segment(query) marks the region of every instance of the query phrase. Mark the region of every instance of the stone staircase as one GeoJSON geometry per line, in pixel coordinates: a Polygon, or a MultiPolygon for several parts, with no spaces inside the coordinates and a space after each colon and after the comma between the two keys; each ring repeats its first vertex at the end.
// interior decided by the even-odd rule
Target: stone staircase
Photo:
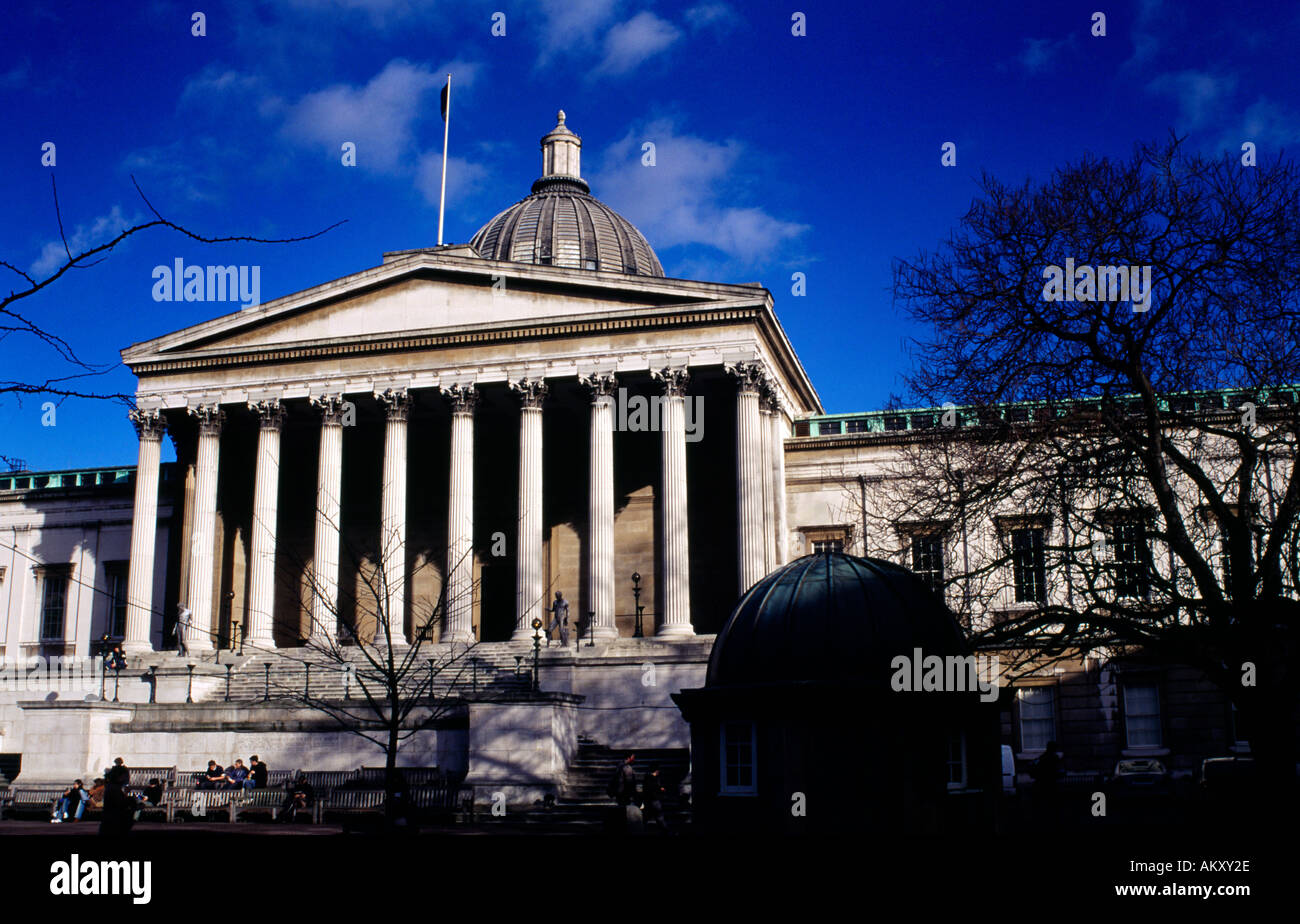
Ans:
{"type": "Polygon", "coordinates": [[[678,797],[678,785],[690,770],[690,757],[688,748],[650,748],[610,749],[586,736],[579,736],[579,752],[569,766],[558,797],[552,805],[540,804],[527,811],[497,819],[481,816],[477,819],[483,823],[534,829],[542,829],[554,833],[594,834],[602,832],[611,809],[616,811],[616,802],[605,793],[615,771],[622,763],[629,750],[636,754],[638,788],[646,772],[653,767],[658,767],[667,792],[664,807],[670,828],[679,833],[689,828],[691,817],[689,805],[678,797]]]}
{"type": "MultiPolygon", "coordinates": [[[[338,700],[362,698],[361,679],[373,691],[380,687],[375,669],[360,650],[345,647],[337,658],[309,648],[295,648],[274,652],[261,652],[238,659],[230,675],[229,698],[232,702],[257,702],[268,698],[272,701],[302,700],[306,694],[312,699],[338,700]],[[348,676],[347,665],[352,667],[352,676],[348,676]]],[[[438,697],[459,696],[490,698],[524,696],[530,691],[531,674],[524,670],[516,676],[514,652],[499,646],[472,649],[466,656],[458,647],[456,662],[447,665],[449,651],[445,646],[427,645],[420,651],[406,681],[412,687],[426,680],[430,662],[434,665],[433,694],[438,697]]],[[[226,685],[221,684],[204,698],[210,702],[225,701],[226,685]]],[[[399,664],[407,649],[398,648],[393,652],[399,664]]]]}

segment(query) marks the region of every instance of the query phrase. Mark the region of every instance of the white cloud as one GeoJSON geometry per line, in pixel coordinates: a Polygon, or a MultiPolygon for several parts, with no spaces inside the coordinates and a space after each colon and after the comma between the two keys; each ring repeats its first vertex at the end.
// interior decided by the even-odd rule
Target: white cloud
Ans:
{"type": "MultiPolygon", "coordinates": [[[[449,155],[447,177],[447,198],[450,203],[460,200],[477,190],[488,175],[488,170],[484,165],[449,155]]],[[[415,184],[430,205],[437,205],[440,199],[442,155],[440,151],[430,151],[420,156],[417,166],[415,184]]]]}
{"type": "Polygon", "coordinates": [[[671,122],[662,120],[630,133],[603,152],[600,168],[593,177],[593,191],[637,225],[657,249],[698,243],[714,247],[745,266],[767,259],[782,244],[807,231],[809,226],[776,218],[761,208],[727,204],[727,197],[744,182],[737,182],[747,159],[754,156],[738,141],[715,142],[689,135],[677,134],[671,122]],[[656,166],[642,166],[642,143],[651,140],[656,146],[656,166]]]}
{"type": "Polygon", "coordinates": [[[1058,40],[1026,38],[1023,42],[1023,49],[1017,59],[1023,68],[1032,75],[1044,72],[1054,66],[1061,54],[1073,45],[1073,36],[1058,40]]]}
{"type": "Polygon", "coordinates": [[[1185,70],[1161,74],[1147,84],[1149,92],[1173,97],[1178,102],[1184,130],[1196,130],[1217,115],[1236,86],[1236,78],[1231,76],[1218,77],[1201,71],[1185,70]]]}
{"type": "Polygon", "coordinates": [[[646,10],[624,22],[613,26],[606,35],[604,43],[604,58],[595,70],[596,74],[614,75],[627,73],[674,43],[682,33],[676,26],[646,10]]]}
{"type": "Polygon", "coordinates": [[[556,54],[587,46],[594,42],[601,29],[614,18],[619,4],[618,0],[538,0],[537,6],[542,15],[541,48],[538,65],[546,64],[556,54]]]}
{"type": "Polygon", "coordinates": [[[479,68],[476,64],[459,61],[434,69],[395,58],[364,86],[339,84],[306,95],[291,107],[282,130],[286,137],[298,143],[323,146],[336,153],[345,140],[357,144],[357,168],[400,174],[409,168],[410,156],[416,145],[414,126],[419,119],[431,117],[440,122],[438,96],[447,72],[453,73],[453,92],[470,87],[479,68]]]}
{"type": "Polygon", "coordinates": [[[739,18],[737,13],[725,3],[715,2],[706,2],[687,9],[684,15],[687,24],[694,32],[711,26],[720,29],[726,29],[736,24],[739,18]]]}
{"type": "Polygon", "coordinates": [[[68,249],[74,257],[85,251],[108,241],[135,223],[135,219],[129,219],[124,216],[119,205],[115,205],[109,213],[98,217],[88,225],[78,225],[67,237],[67,251],[62,240],[50,241],[44,245],[39,256],[29,269],[29,273],[39,280],[49,275],[68,261],[68,249]]]}

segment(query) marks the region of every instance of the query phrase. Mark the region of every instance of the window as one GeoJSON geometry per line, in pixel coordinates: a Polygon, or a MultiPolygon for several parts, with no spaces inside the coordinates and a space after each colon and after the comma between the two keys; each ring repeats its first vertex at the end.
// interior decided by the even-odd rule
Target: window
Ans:
{"type": "Polygon", "coordinates": [[[965,735],[961,732],[952,732],[948,738],[947,761],[947,786],[948,790],[964,789],[966,785],[966,770],[965,735]]]}
{"type": "Polygon", "coordinates": [[[106,633],[114,638],[124,638],[126,629],[127,599],[127,562],[108,562],[105,566],[108,584],[109,611],[106,633]]]}
{"type": "Polygon", "coordinates": [[[805,419],[795,421],[795,436],[809,436],[811,433],[811,428],[810,421],[805,419]]]}
{"type": "Polygon", "coordinates": [[[819,555],[833,553],[843,553],[844,539],[823,539],[812,541],[813,554],[819,555]]]}
{"type": "Polygon", "coordinates": [[[1032,527],[1012,530],[1010,534],[1015,594],[1016,603],[1041,603],[1046,601],[1046,585],[1043,528],[1032,527]]]}
{"type": "Polygon", "coordinates": [[[903,415],[887,415],[884,419],[884,429],[887,431],[901,431],[907,429],[907,418],[903,415]]]}
{"type": "Polygon", "coordinates": [[[867,432],[869,427],[867,418],[856,418],[854,419],[849,419],[845,421],[845,433],[867,432]]]}
{"type": "Polygon", "coordinates": [[[755,768],[755,723],[730,721],[722,723],[720,731],[721,745],[721,769],[720,792],[724,794],[753,794],[757,792],[755,768]]]}
{"type": "Polygon", "coordinates": [[[1034,686],[1021,688],[1017,692],[1021,746],[1022,751],[1045,750],[1048,744],[1056,739],[1055,722],[1055,688],[1051,686],[1034,686]]]}
{"type": "Polygon", "coordinates": [[[586,259],[584,262],[584,269],[589,270],[598,270],[598,264],[595,259],[586,259]]]}
{"type": "Polygon", "coordinates": [[[1154,682],[1126,682],[1123,687],[1127,748],[1142,748],[1159,747],[1162,743],[1158,689],[1154,682]]]}
{"type": "Polygon", "coordinates": [[[1150,550],[1144,522],[1139,519],[1115,524],[1113,537],[1114,563],[1114,586],[1117,596],[1122,597],[1146,599],[1150,593],[1150,550]]]}
{"type": "Polygon", "coordinates": [[[842,421],[838,420],[832,420],[830,421],[823,421],[819,422],[818,429],[819,435],[837,435],[842,433],[842,421]]]}
{"type": "Polygon", "coordinates": [[[912,570],[918,576],[937,594],[943,595],[944,567],[942,534],[936,532],[916,535],[912,538],[912,570]]]}
{"type": "Polygon", "coordinates": [[[50,568],[43,571],[43,581],[41,636],[42,640],[63,641],[66,611],[68,586],[70,574],[68,569],[58,568],[50,568]]]}

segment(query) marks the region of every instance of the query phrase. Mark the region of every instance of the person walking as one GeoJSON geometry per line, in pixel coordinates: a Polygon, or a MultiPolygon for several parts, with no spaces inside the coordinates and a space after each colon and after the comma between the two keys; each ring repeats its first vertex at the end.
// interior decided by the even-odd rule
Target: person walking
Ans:
{"type": "Polygon", "coordinates": [[[116,766],[105,783],[103,808],[99,831],[101,835],[115,836],[129,833],[134,823],[137,806],[136,800],[127,791],[126,786],[130,774],[119,773],[116,766]]]}
{"type": "Polygon", "coordinates": [[[655,767],[648,772],[644,778],[642,788],[642,796],[644,807],[644,820],[646,824],[653,822],[657,824],[664,833],[670,833],[669,827],[663,807],[663,800],[665,792],[659,769],[655,767]]]}
{"type": "Polygon", "coordinates": [[[561,591],[555,591],[555,600],[549,610],[552,614],[552,620],[547,629],[548,636],[547,641],[547,647],[549,647],[549,634],[552,629],[558,629],[561,645],[567,648],[568,633],[569,603],[564,599],[561,591]]]}

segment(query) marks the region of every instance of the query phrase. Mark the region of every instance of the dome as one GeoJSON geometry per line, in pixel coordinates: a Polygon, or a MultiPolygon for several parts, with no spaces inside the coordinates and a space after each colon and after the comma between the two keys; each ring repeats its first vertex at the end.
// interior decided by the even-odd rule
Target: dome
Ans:
{"type": "Polygon", "coordinates": [[[664,277],[662,266],[646,239],[630,222],[590,194],[590,188],[580,174],[580,138],[566,127],[564,111],[559,111],[557,126],[542,139],[543,174],[532,186],[531,194],[495,216],[473,236],[471,243],[482,257],[489,259],[648,276],[664,277]]]}
{"type": "Polygon", "coordinates": [[[705,687],[769,684],[816,683],[886,686],[893,672],[889,662],[898,654],[912,655],[918,647],[925,656],[962,655],[967,651],[962,631],[951,612],[920,578],[899,565],[876,559],[833,553],[804,556],[776,570],[754,585],[740,600],[714,642],[705,687]]]}

